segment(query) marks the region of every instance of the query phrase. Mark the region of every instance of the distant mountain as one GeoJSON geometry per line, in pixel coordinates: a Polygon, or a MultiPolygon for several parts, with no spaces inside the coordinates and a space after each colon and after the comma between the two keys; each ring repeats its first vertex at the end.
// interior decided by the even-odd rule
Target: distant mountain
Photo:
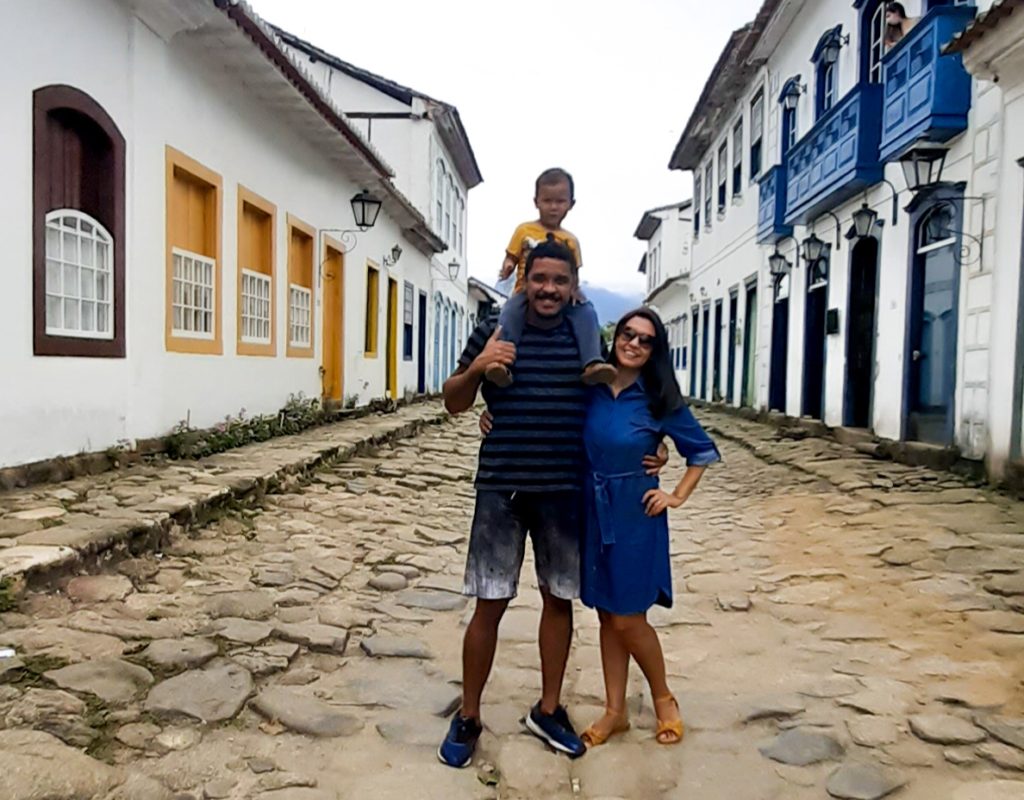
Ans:
{"type": "Polygon", "coordinates": [[[643,297],[640,292],[632,293],[622,293],[590,284],[584,283],[582,289],[586,296],[594,305],[602,325],[612,322],[617,322],[623,314],[641,305],[643,297]]]}

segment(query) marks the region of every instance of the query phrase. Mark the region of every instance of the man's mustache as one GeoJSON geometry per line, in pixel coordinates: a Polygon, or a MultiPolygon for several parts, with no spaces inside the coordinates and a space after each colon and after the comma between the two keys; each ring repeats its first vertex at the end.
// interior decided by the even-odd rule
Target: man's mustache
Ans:
{"type": "Polygon", "coordinates": [[[535,299],[540,300],[560,301],[563,300],[562,295],[555,293],[539,292],[535,295],[535,299]]]}

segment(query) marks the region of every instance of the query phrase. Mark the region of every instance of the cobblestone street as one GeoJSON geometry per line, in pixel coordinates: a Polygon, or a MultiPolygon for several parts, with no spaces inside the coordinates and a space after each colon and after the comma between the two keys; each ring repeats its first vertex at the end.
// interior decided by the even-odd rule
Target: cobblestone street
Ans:
{"type": "MultiPolygon", "coordinates": [[[[458,772],[439,765],[434,753],[457,702],[461,632],[471,608],[459,593],[473,499],[472,481],[479,435],[473,415],[436,425],[373,452],[330,463],[301,482],[293,477],[258,506],[238,503],[207,526],[177,536],[161,551],[110,561],[99,573],[67,577],[28,592],[0,620],[0,647],[14,648],[15,658],[0,658],[0,797],[4,800],[155,800],[215,798],[274,800],[529,798],[784,800],[897,797],[901,800],[1017,800],[1024,791],[1024,505],[946,474],[880,461],[823,438],[781,439],[766,426],[702,410],[699,415],[721,446],[725,463],[710,470],[690,503],[671,516],[677,607],[654,611],[688,733],[678,748],[655,744],[650,700],[635,665],[630,700],[633,730],[574,762],[548,752],[518,722],[540,691],[536,635],[539,601],[529,563],[519,596],[504,620],[496,666],[484,698],[485,734],[472,768],[458,772]]],[[[577,604],[576,633],[564,700],[578,729],[600,714],[603,694],[595,613],[577,604]]],[[[44,486],[0,502],[0,526],[39,508],[71,501],[58,486],[44,486]]],[[[348,437],[363,421],[350,421],[302,436],[348,437]]],[[[677,479],[681,463],[675,454],[666,481],[677,479]]],[[[288,449],[287,440],[257,447],[288,449]]]]}

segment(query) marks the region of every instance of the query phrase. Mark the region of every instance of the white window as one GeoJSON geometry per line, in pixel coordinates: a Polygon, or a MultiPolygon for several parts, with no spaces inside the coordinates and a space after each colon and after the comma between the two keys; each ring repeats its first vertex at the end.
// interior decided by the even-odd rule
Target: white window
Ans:
{"type": "Polygon", "coordinates": [[[464,231],[466,222],[465,217],[465,204],[463,199],[460,194],[458,205],[459,206],[458,211],[459,227],[458,236],[458,252],[464,256],[464,231]]]}
{"type": "Polygon", "coordinates": [[[451,247],[454,237],[452,214],[454,189],[453,188],[453,183],[450,175],[447,179],[445,199],[445,211],[444,240],[451,247]]]}
{"type": "Polygon", "coordinates": [[[172,312],[172,331],[174,335],[188,338],[213,339],[215,335],[214,326],[215,279],[216,265],[214,260],[180,248],[172,248],[173,268],[172,312]]]}
{"type": "Polygon", "coordinates": [[[312,294],[310,289],[293,284],[289,288],[289,329],[289,337],[290,345],[294,347],[311,347],[311,300],[312,294]]]}
{"type": "Polygon", "coordinates": [[[64,209],[50,212],[45,217],[46,237],[46,334],[51,335],[103,339],[113,339],[113,238],[94,218],[76,210],[64,209]]]}
{"type": "Polygon", "coordinates": [[[242,282],[241,341],[248,343],[270,344],[271,339],[271,277],[265,274],[242,269],[242,282]]]}
{"type": "Polygon", "coordinates": [[[885,19],[886,3],[881,1],[873,14],[870,24],[869,31],[867,60],[868,70],[868,80],[872,83],[882,83],[882,60],[885,50],[884,42],[886,25],[885,19]]]}
{"type": "Polygon", "coordinates": [[[444,204],[445,177],[446,173],[443,161],[439,158],[436,163],[435,202],[435,219],[434,221],[436,230],[443,230],[443,224],[444,216],[443,212],[444,204]]]}

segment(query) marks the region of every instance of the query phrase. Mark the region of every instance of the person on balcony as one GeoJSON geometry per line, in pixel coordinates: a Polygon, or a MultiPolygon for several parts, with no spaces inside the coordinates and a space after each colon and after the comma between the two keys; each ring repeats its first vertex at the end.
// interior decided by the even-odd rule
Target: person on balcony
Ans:
{"type": "Polygon", "coordinates": [[[887,51],[893,47],[907,35],[917,20],[908,16],[905,8],[901,2],[887,2],[885,13],[885,27],[884,44],[887,51]]]}

